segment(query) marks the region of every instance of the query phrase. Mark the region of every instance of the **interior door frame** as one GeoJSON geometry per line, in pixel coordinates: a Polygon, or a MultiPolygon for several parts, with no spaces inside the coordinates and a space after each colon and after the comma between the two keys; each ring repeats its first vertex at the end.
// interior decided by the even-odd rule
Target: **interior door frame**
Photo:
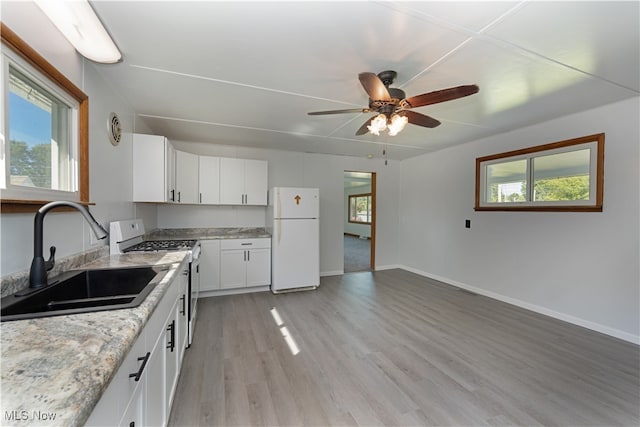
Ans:
{"type": "Polygon", "coordinates": [[[372,196],[371,200],[372,206],[371,228],[370,232],[371,236],[370,249],[370,269],[375,272],[375,260],[376,238],[376,219],[377,215],[376,210],[376,172],[371,172],[371,190],[372,196]]]}
{"type": "MultiPolygon", "coordinates": [[[[370,270],[375,271],[376,228],[376,219],[377,215],[376,208],[377,203],[376,202],[376,172],[370,171],[344,170],[344,172],[352,172],[369,173],[371,176],[370,182],[371,184],[371,214],[372,214],[370,226],[370,270]]],[[[349,207],[346,206],[347,212],[347,216],[349,207]]]]}

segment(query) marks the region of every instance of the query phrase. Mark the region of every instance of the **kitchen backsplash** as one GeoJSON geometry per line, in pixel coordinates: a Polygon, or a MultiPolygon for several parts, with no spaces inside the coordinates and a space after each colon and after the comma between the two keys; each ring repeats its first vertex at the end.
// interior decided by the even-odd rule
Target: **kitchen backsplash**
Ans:
{"type": "Polygon", "coordinates": [[[158,205],[158,215],[157,228],[167,229],[170,228],[226,228],[249,227],[264,227],[266,219],[266,207],[262,206],[210,206],[188,205],[173,205],[158,205]]]}

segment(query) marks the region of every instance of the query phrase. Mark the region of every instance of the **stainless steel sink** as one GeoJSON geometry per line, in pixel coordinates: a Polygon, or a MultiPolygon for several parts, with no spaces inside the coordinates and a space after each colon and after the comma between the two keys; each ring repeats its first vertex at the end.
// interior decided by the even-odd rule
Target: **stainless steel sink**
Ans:
{"type": "Polygon", "coordinates": [[[88,270],[80,270],[65,273],[51,280],[47,286],[39,289],[27,289],[2,299],[0,321],[19,320],[42,317],[137,307],[162,279],[168,270],[168,267],[132,267],[127,268],[88,270]]]}

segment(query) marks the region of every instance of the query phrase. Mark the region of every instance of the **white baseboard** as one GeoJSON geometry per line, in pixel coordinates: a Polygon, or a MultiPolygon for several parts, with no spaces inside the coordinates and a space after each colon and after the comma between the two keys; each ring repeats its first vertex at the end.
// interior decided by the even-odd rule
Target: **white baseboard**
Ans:
{"type": "Polygon", "coordinates": [[[259,292],[270,291],[270,286],[256,286],[258,287],[241,288],[225,289],[205,291],[200,291],[197,298],[203,298],[219,296],[259,292]]]}
{"type": "Polygon", "coordinates": [[[375,267],[375,271],[381,271],[393,269],[398,269],[403,268],[405,267],[395,264],[394,265],[390,265],[378,266],[375,267]]]}
{"type": "Polygon", "coordinates": [[[432,274],[427,272],[403,265],[397,267],[416,274],[450,285],[470,291],[494,299],[551,317],[608,335],[640,346],[640,336],[635,335],[594,322],[556,311],[540,306],[496,293],[444,277],[432,274]]]}
{"type": "Polygon", "coordinates": [[[337,271],[332,271],[320,272],[320,277],[329,276],[343,275],[345,271],[341,270],[335,270],[337,271]]]}

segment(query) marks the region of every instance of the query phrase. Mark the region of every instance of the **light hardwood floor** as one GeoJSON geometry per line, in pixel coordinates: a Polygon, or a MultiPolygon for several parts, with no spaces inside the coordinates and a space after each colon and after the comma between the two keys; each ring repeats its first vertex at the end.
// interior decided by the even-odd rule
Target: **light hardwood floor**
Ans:
{"type": "Polygon", "coordinates": [[[635,345],[418,276],[400,269],[323,278],[318,291],[275,295],[268,292],[201,299],[194,343],[187,352],[169,424],[175,426],[255,425],[312,426],[435,425],[585,425],[598,426],[621,425],[637,426],[640,422],[640,348],[635,345]],[[293,356],[269,310],[276,307],[285,325],[301,351],[293,356]]]}

